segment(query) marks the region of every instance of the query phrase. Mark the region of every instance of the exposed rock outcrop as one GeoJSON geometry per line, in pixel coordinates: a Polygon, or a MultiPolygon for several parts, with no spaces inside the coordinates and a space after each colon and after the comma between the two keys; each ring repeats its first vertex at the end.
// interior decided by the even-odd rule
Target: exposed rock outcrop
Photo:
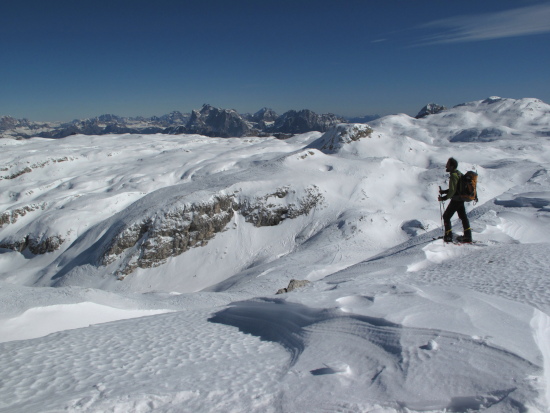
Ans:
{"type": "Polygon", "coordinates": [[[292,110],[285,113],[276,120],[273,126],[273,132],[298,134],[313,131],[317,131],[324,132],[335,125],[345,122],[345,119],[332,114],[327,114],[319,115],[312,111],[307,109],[299,111],[292,110]]]}
{"type": "Polygon", "coordinates": [[[258,123],[263,122],[269,123],[270,122],[274,122],[279,116],[275,111],[269,108],[264,107],[249,118],[250,121],[258,123]]]}
{"type": "Polygon", "coordinates": [[[364,124],[340,124],[332,128],[309,146],[311,148],[319,149],[321,151],[328,154],[337,152],[346,145],[364,138],[370,137],[373,131],[370,127],[364,124]]]}
{"type": "Polygon", "coordinates": [[[145,122],[152,122],[156,125],[163,127],[170,127],[176,125],[186,125],[190,118],[190,113],[183,113],[178,111],[174,111],[170,113],[162,116],[154,116],[150,118],[144,118],[140,117],[135,119],[145,122]]]}
{"type": "Polygon", "coordinates": [[[14,241],[4,241],[0,242],[0,248],[13,250],[15,251],[22,252],[28,248],[30,252],[36,255],[39,255],[55,251],[60,248],[61,244],[66,240],[59,235],[47,237],[34,238],[33,236],[29,235],[22,239],[14,241]]]}
{"type": "Polygon", "coordinates": [[[193,111],[183,133],[199,134],[207,136],[220,137],[234,137],[247,136],[251,134],[252,130],[249,125],[236,111],[216,108],[205,104],[200,111],[193,111]]]}
{"type": "Polygon", "coordinates": [[[436,114],[444,111],[448,109],[444,106],[439,105],[434,103],[429,103],[428,105],[424,106],[416,116],[415,119],[420,119],[430,115],[436,114]]]}
{"type": "Polygon", "coordinates": [[[149,268],[161,265],[170,257],[178,256],[191,248],[203,246],[217,234],[224,231],[236,212],[242,213],[246,221],[258,227],[276,225],[287,219],[292,219],[308,213],[324,199],[317,187],[306,188],[304,196],[298,197],[295,191],[288,188],[278,189],[273,193],[251,200],[245,199],[240,202],[234,196],[222,195],[213,196],[211,200],[195,204],[187,204],[174,207],[164,211],[157,211],[149,216],[120,228],[100,255],[98,265],[109,265],[119,260],[117,275],[120,280],[138,268],[149,268]]]}
{"type": "Polygon", "coordinates": [[[268,194],[260,198],[256,198],[252,202],[245,200],[240,207],[240,212],[244,216],[246,221],[251,223],[257,227],[269,226],[273,226],[277,225],[286,219],[293,219],[299,216],[308,214],[311,210],[322,202],[324,198],[315,185],[306,189],[305,195],[300,198],[296,198],[296,192],[287,187],[278,189],[274,193],[268,194]],[[288,200],[288,198],[295,198],[294,202],[288,200]]]}
{"type": "Polygon", "coordinates": [[[12,129],[19,127],[29,127],[31,122],[27,119],[17,119],[10,116],[3,116],[1,117],[0,118],[0,132],[12,129]]]}
{"type": "Polygon", "coordinates": [[[311,283],[307,280],[300,280],[292,279],[289,283],[288,287],[280,289],[276,292],[276,295],[290,292],[296,289],[304,287],[311,283]]]}
{"type": "Polygon", "coordinates": [[[46,208],[45,207],[45,203],[37,204],[26,205],[22,207],[7,211],[3,212],[0,216],[0,228],[7,224],[14,224],[19,218],[25,216],[27,213],[46,208]]]}
{"type": "Polygon", "coordinates": [[[70,160],[74,160],[76,158],[70,157],[72,158],[65,157],[56,159],[51,158],[41,162],[38,162],[20,169],[13,169],[10,173],[9,171],[13,168],[13,166],[0,168],[0,172],[9,172],[7,175],[0,175],[0,180],[8,179],[15,179],[27,173],[31,173],[34,169],[42,168],[46,166],[52,162],[57,163],[65,162],[70,160]]]}
{"type": "Polygon", "coordinates": [[[108,265],[123,256],[123,261],[118,274],[121,279],[138,267],[147,268],[158,266],[165,262],[167,258],[179,255],[193,247],[205,245],[217,233],[223,231],[234,215],[235,205],[234,198],[229,196],[216,196],[210,201],[198,204],[185,205],[162,212],[129,225],[115,236],[102,256],[100,265],[108,265]]]}

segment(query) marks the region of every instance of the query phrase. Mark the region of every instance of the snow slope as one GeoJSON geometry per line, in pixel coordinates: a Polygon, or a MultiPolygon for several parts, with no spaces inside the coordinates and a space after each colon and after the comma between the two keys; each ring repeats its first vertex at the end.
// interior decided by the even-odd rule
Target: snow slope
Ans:
{"type": "Polygon", "coordinates": [[[550,106],[535,99],[514,100],[491,97],[417,120],[404,115],[386,116],[367,125],[340,125],[324,134],[314,132],[283,140],[271,138],[218,139],[192,135],[141,135],[74,136],[59,140],[1,141],[0,196],[0,332],[0,412],[78,412],[314,412],[325,411],[366,412],[547,412],[550,407],[550,166],[550,106]],[[448,245],[433,239],[442,234],[437,186],[446,187],[444,165],[450,155],[458,159],[460,170],[478,170],[480,204],[467,206],[476,244],[448,245]],[[288,294],[274,295],[292,279],[309,280],[310,284],[288,294]],[[191,235],[189,248],[177,248],[187,230],[191,235]]]}

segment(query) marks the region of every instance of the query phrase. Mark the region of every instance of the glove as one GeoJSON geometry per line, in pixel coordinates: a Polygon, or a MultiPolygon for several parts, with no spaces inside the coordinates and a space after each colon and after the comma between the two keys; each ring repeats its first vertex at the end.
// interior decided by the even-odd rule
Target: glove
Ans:
{"type": "Polygon", "coordinates": [[[441,201],[439,202],[446,200],[446,197],[442,197],[441,195],[439,196],[438,197],[438,201],[441,201]]]}

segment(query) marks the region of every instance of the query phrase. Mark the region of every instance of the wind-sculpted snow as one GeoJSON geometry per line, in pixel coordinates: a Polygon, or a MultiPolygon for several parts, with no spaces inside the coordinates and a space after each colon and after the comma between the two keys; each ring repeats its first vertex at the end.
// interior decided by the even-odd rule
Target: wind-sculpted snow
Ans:
{"type": "MultiPolygon", "coordinates": [[[[406,115],[387,116],[365,125],[341,124],[324,133],[312,132],[281,140],[273,138],[209,138],[197,135],[141,135],[75,136],[59,139],[0,140],[0,412],[214,412],[360,412],[364,413],[451,412],[543,413],[550,410],[550,166],[550,107],[539,100],[492,98],[471,102],[415,119],[406,115]],[[460,171],[477,170],[479,204],[466,204],[475,243],[460,245],[442,243],[441,205],[437,201],[439,186],[447,188],[445,164],[450,155],[458,159],[460,171]]],[[[453,232],[462,233],[460,221],[453,220],[453,232]]]]}
{"type": "MultiPolygon", "coordinates": [[[[338,381],[345,382],[346,392],[360,394],[362,399],[376,400],[394,408],[406,408],[417,411],[449,410],[459,412],[483,409],[496,405],[502,410],[524,406],[535,393],[529,380],[517,381],[517,375],[526,377],[538,371],[540,367],[499,347],[470,336],[444,330],[406,327],[381,318],[350,313],[345,308],[352,297],[343,297],[336,300],[343,305],[340,310],[316,309],[280,300],[264,300],[235,303],[215,315],[209,321],[238,327],[241,332],[259,337],[263,341],[278,343],[290,353],[289,372],[283,379],[283,387],[288,389],[282,397],[284,411],[300,411],[337,410],[341,405],[330,398],[329,387],[338,381]],[[451,359],[463,360],[450,377],[441,378],[425,387],[425,379],[444,369],[451,359]],[[304,373],[314,376],[327,376],[325,380],[305,379],[304,373]],[[330,361],[325,358],[330,348],[338,349],[330,361]],[[310,391],[318,394],[315,402],[311,398],[310,391]],[[356,362],[350,365],[346,360],[354,358],[356,362]],[[397,401],[393,399],[395,394],[401,395],[397,401]],[[315,382],[318,389],[309,388],[315,382]],[[355,356],[362,353],[361,359],[355,356]]],[[[354,396],[347,402],[351,404],[358,398],[354,396]]]]}

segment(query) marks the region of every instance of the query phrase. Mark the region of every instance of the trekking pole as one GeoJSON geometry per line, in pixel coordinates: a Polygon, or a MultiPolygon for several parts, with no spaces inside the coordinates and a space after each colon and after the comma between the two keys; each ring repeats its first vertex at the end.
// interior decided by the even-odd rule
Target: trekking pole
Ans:
{"type": "MultiPolygon", "coordinates": [[[[444,203],[444,201],[439,201],[440,209],[440,216],[442,225],[443,233],[443,243],[445,247],[445,229],[443,217],[444,203]]],[[[441,196],[441,186],[439,186],[439,196],[441,196]]]]}

